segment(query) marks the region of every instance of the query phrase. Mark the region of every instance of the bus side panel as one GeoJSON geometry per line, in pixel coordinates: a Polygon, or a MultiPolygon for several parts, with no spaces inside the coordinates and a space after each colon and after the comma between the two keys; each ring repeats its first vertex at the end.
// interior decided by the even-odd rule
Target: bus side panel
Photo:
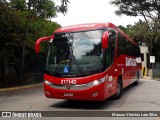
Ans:
{"type": "Polygon", "coordinates": [[[138,66],[139,65],[135,63],[135,59],[136,58],[132,57],[122,54],[123,55],[118,56],[115,61],[116,61],[115,63],[117,67],[118,74],[121,75],[122,75],[122,79],[123,85],[124,88],[133,83],[136,79],[136,75],[139,69],[138,66]]]}

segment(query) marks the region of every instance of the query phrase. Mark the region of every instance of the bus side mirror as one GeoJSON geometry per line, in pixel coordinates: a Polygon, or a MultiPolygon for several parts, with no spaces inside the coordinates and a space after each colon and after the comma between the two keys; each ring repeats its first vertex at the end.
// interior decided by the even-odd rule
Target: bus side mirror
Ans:
{"type": "Polygon", "coordinates": [[[54,35],[50,36],[44,37],[38,39],[35,44],[35,52],[38,53],[40,52],[40,44],[42,41],[46,41],[53,40],[54,36],[54,35]]]}
{"type": "Polygon", "coordinates": [[[107,49],[109,47],[108,43],[109,45],[108,41],[109,43],[109,35],[108,31],[107,31],[103,33],[102,38],[102,49],[107,49]]]}

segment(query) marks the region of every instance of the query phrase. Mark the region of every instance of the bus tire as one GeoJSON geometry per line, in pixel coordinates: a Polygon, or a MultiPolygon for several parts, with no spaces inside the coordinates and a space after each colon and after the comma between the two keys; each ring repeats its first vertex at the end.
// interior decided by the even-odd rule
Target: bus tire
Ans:
{"type": "Polygon", "coordinates": [[[123,86],[121,78],[119,78],[118,81],[117,86],[117,90],[116,94],[112,97],[114,100],[120,99],[123,93],[123,86]]]}
{"type": "Polygon", "coordinates": [[[139,72],[137,72],[136,78],[136,82],[135,80],[134,85],[136,85],[136,87],[139,83],[139,72]]]}

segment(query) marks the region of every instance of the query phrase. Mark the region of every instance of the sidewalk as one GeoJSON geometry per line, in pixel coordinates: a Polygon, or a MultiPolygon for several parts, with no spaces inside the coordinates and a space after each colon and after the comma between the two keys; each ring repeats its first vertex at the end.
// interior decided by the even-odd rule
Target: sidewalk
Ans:
{"type": "Polygon", "coordinates": [[[160,81],[160,78],[155,78],[154,76],[154,78],[147,76],[143,76],[140,78],[151,80],[155,80],[160,81]]]}
{"type": "Polygon", "coordinates": [[[6,88],[0,88],[0,92],[4,92],[18,90],[23,89],[32,88],[40,86],[43,86],[43,83],[36,83],[38,84],[33,84],[29,85],[19,86],[6,88]]]}

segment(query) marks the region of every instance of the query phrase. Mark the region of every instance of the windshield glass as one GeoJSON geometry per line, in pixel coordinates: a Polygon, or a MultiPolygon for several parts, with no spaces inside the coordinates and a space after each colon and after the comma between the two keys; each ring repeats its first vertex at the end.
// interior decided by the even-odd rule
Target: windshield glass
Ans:
{"type": "Polygon", "coordinates": [[[55,76],[69,77],[84,76],[97,73],[101,71],[102,69],[102,62],[101,43],[101,39],[103,30],[95,30],[93,31],[87,31],[71,33],[67,33],[55,34],[53,42],[51,42],[48,53],[46,68],[46,71],[51,72],[55,76]]]}

